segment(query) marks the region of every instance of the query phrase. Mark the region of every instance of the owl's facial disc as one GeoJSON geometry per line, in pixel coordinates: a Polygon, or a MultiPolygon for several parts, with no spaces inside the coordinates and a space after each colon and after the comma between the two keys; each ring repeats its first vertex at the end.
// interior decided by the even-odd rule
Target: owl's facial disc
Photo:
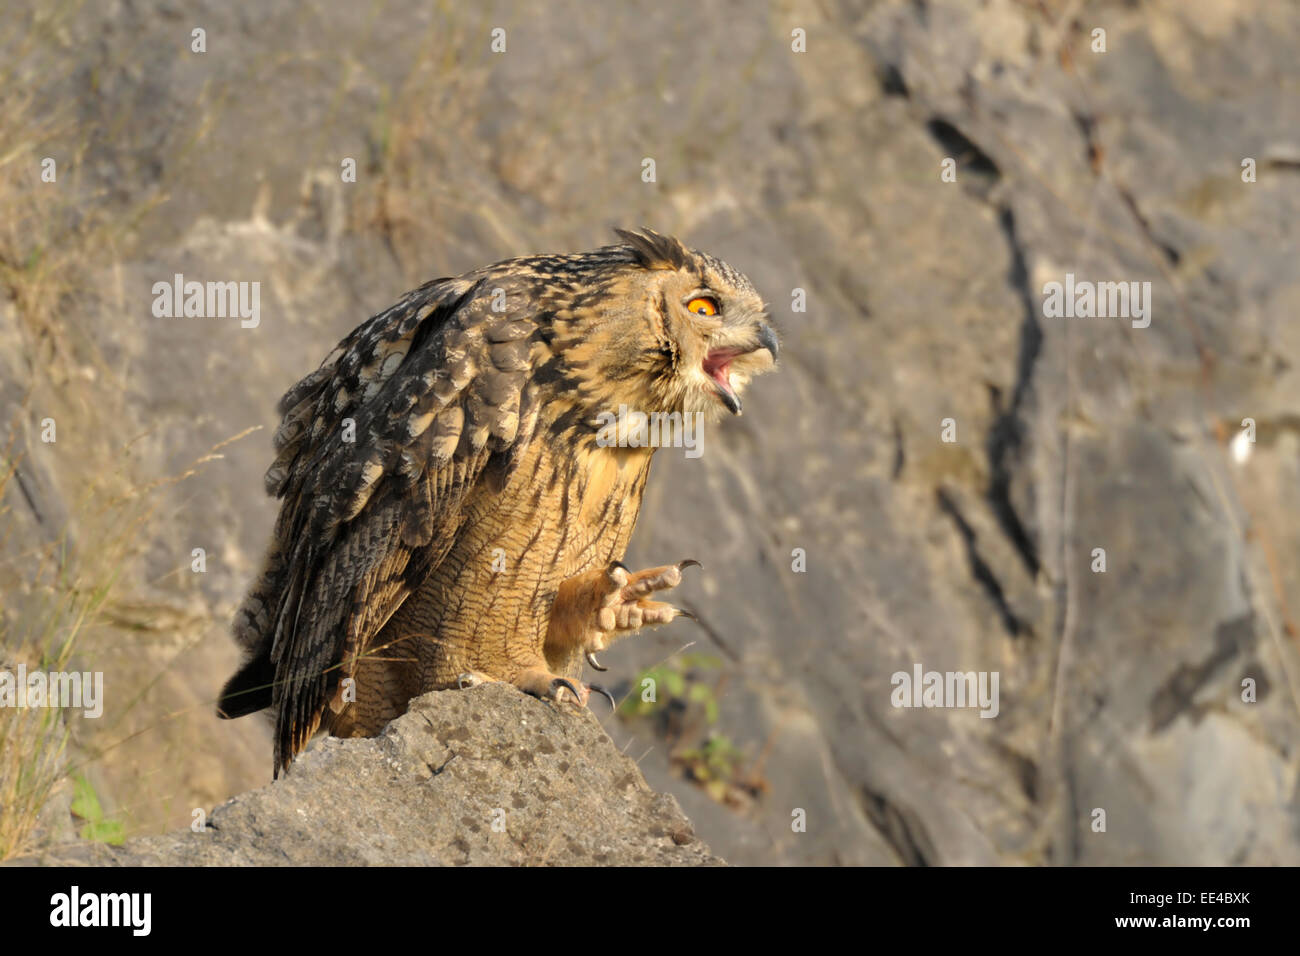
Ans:
{"type": "Polygon", "coordinates": [[[780,346],[763,302],[747,279],[720,261],[695,252],[687,267],[658,274],[649,299],[651,310],[657,309],[668,341],[658,343],[658,354],[669,356],[672,375],[665,376],[662,397],[667,407],[695,413],[720,414],[723,408],[735,415],[742,414],[741,392],[750,378],[774,367],[780,346]]]}

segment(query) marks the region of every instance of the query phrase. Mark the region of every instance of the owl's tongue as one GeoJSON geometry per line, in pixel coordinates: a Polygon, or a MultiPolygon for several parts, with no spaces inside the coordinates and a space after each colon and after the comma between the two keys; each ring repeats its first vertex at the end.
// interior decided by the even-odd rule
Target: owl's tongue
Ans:
{"type": "Polygon", "coordinates": [[[702,364],[705,374],[714,382],[720,398],[733,414],[739,414],[741,410],[741,402],[730,384],[730,367],[732,360],[742,352],[732,349],[717,349],[708,353],[702,364]]]}

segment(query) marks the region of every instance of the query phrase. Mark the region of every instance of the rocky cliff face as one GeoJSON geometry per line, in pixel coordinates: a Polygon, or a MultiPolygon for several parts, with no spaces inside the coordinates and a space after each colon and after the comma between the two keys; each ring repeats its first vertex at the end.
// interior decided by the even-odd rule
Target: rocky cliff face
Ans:
{"type": "MultiPolygon", "coordinates": [[[[70,514],[81,554],[105,551],[76,508],[78,480],[125,473],[149,503],[106,607],[77,653],[109,675],[114,720],[73,726],[104,797],[154,831],[265,782],[268,743],[256,722],[217,723],[210,702],[237,658],[225,630],[266,541],[274,510],[259,492],[270,449],[266,430],[209,451],[251,427],[274,426],[273,402],[351,328],[421,281],[515,254],[590,248],[610,240],[609,226],[646,224],[727,258],[755,279],[784,335],[783,370],[749,389],[744,417],[707,433],[701,458],[659,453],[628,564],[702,560],[680,597],[700,617],[617,647],[604,661],[629,690],[643,668],[703,651],[717,661],[688,673],[718,704],[712,723],[687,707],[604,724],[657,788],[675,793],[710,844],[733,863],[1300,863],[1296,734],[1300,730],[1295,597],[1300,589],[1300,286],[1295,269],[1300,167],[1296,7],[1223,0],[1132,5],[933,2],[601,5],[574,2],[534,5],[387,4],[379,17],[340,4],[325,18],[290,2],[92,5],[63,23],[35,27],[16,68],[63,121],[22,156],[66,156],[65,212],[117,225],[80,255],[84,291],[57,311],[63,338],[23,330],[24,309],[0,309],[6,421],[16,421],[23,480],[7,487],[9,557],[57,534],[70,514]],[[150,287],[174,276],[263,283],[261,323],[154,318],[150,287]],[[893,677],[923,669],[999,673],[1000,712],[893,707],[893,677]],[[1066,279],[1149,284],[1150,322],[1048,314],[1045,288],[1066,279]],[[722,740],[740,754],[720,769],[703,750],[722,740]],[[57,445],[36,438],[49,410],[61,421],[57,445]],[[206,29],[208,53],[190,52],[195,27],[206,29]],[[357,182],[340,179],[346,158],[357,160],[357,182]],[[496,26],[506,30],[506,52],[489,47],[496,26]]],[[[329,744],[309,759],[327,763],[394,744],[329,744]]],[[[430,762],[411,760],[398,778],[411,789],[430,762]]],[[[450,829],[438,859],[460,859],[450,829]]],[[[221,831],[183,840],[217,847],[221,831]]]]}
{"type": "Polygon", "coordinates": [[[133,840],[118,848],[99,843],[60,847],[17,863],[37,865],[293,865],[705,865],[722,863],[697,838],[673,797],[651,791],[632,759],[619,752],[589,713],[554,707],[499,684],[464,691],[433,693],[420,698],[378,738],[354,740],[320,739],[280,780],[220,805],[189,830],[133,840]]]}

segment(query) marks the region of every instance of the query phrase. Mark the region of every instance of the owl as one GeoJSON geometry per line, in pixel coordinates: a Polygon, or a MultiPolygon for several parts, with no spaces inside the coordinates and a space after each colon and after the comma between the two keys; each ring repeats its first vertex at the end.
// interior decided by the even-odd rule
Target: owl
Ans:
{"type": "Polygon", "coordinates": [[[279,775],[319,729],[337,736],[374,736],[421,693],[497,680],[559,704],[585,706],[594,687],[582,679],[583,662],[603,671],[595,654],[638,629],[669,623],[685,612],[653,596],[679,584],[689,560],[632,572],[622,563],[639,511],[653,455],[671,426],[741,414],[741,391],[750,377],[774,367],[780,345],[762,301],[748,278],[721,260],[647,229],[616,232],[621,241],[587,253],[514,258],[453,278],[432,280],[358,327],[282,399],[266,490],[282,502],[262,572],[235,616],[234,631],[246,660],[222,691],[217,713],[229,719],[272,707],[275,724],[273,773],[279,775]],[[658,441],[645,441],[644,429],[610,424],[658,422],[658,441]]]}

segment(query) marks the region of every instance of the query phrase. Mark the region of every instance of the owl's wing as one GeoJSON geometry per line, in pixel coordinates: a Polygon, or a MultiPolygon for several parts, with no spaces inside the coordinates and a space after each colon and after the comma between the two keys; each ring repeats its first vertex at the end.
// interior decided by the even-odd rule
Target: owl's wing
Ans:
{"type": "Polygon", "coordinates": [[[485,475],[501,488],[531,439],[540,408],[532,367],[548,349],[536,338],[537,320],[492,310],[494,290],[466,279],[439,279],[425,285],[351,333],[317,371],[290,390],[279,404],[284,418],[273,440],[279,456],[266,475],[267,492],[284,499],[266,571],[242,608],[236,626],[243,643],[263,649],[262,673],[275,676],[271,704],[276,708],[276,769],[284,768],[315,731],[341,677],[353,676],[359,652],[385,653],[368,645],[389,618],[447,553],[457,533],[466,496],[485,475]]]}

